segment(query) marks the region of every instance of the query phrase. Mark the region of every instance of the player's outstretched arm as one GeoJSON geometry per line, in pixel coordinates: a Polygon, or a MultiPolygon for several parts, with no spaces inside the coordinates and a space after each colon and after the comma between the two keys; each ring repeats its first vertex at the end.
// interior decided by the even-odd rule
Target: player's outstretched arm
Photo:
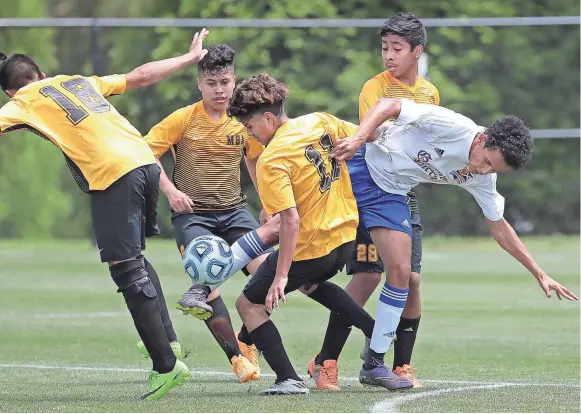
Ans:
{"type": "Polygon", "coordinates": [[[188,52],[181,56],[147,63],[137,68],[126,74],[127,83],[126,90],[149,86],[171,76],[180,70],[186,67],[199,62],[207,54],[207,50],[203,48],[203,42],[209,32],[205,28],[199,33],[196,32],[194,36],[188,52]]]}
{"type": "Polygon", "coordinates": [[[379,138],[381,132],[380,128],[384,122],[390,119],[398,117],[401,111],[401,101],[398,99],[386,98],[382,98],[366,113],[361,122],[355,136],[338,141],[334,146],[331,157],[340,160],[344,160],[351,159],[355,154],[365,143],[374,141],[379,138]]]}
{"type": "Polygon", "coordinates": [[[579,298],[567,288],[557,282],[547,275],[534,259],[509,223],[503,218],[498,221],[492,221],[486,218],[490,232],[493,237],[501,247],[522,264],[534,275],[548,299],[551,297],[551,290],[555,291],[556,294],[559,299],[578,300],[579,298]]]}

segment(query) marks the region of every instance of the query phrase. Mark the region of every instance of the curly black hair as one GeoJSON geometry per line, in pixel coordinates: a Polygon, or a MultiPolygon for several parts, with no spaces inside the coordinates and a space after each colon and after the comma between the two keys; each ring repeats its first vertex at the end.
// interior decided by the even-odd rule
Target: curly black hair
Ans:
{"type": "Polygon", "coordinates": [[[265,73],[255,76],[241,82],[237,85],[229,102],[228,113],[229,117],[235,117],[242,122],[257,113],[261,113],[270,112],[277,115],[283,114],[283,105],[289,94],[288,87],[283,83],[265,73]]]}
{"type": "Polygon", "coordinates": [[[198,72],[213,75],[220,74],[232,69],[234,64],[235,52],[231,47],[225,44],[217,44],[215,45],[211,45],[207,47],[208,52],[198,64],[198,72]]]}
{"type": "Polygon", "coordinates": [[[523,166],[529,161],[534,143],[534,140],[531,135],[529,130],[521,119],[515,116],[507,116],[494,122],[486,131],[488,138],[483,148],[500,150],[507,165],[514,169],[517,169],[523,166]]]}
{"type": "Polygon", "coordinates": [[[37,64],[29,57],[23,54],[13,54],[8,56],[1,52],[0,53],[0,88],[5,91],[8,90],[17,90],[25,86],[31,82],[38,80],[42,78],[42,74],[37,64]]]}
{"type": "Polygon", "coordinates": [[[380,33],[381,37],[382,37],[392,34],[405,38],[409,43],[412,51],[418,45],[426,46],[427,40],[427,35],[425,27],[421,22],[414,14],[407,12],[402,12],[396,14],[390,18],[381,26],[380,33]]]}

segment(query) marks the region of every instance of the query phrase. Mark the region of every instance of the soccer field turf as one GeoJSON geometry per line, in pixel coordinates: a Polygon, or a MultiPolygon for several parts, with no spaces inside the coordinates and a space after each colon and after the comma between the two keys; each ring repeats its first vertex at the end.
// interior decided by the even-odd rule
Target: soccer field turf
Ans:
{"type": "MultiPolygon", "coordinates": [[[[428,239],[425,244],[422,283],[424,309],[413,361],[425,388],[398,392],[360,386],[356,378],[360,367],[359,353],[364,337],[355,329],[340,359],[340,380],[344,391],[337,393],[317,392],[306,374],[306,363],[320,348],[329,313],[297,292],[288,296],[288,303],[273,315],[293,364],[312,389],[310,396],[262,397],[255,394],[273,381],[271,372],[261,358],[263,377],[259,383],[238,384],[225,357],[203,323],[173,309],[176,298],[189,286],[173,241],[150,242],[147,256],[158,270],[182,346],[193,351],[185,361],[192,370],[192,379],[156,403],[136,403],[136,399],[145,389],[149,362],[141,357],[135,346],[138,338],[121,295],[117,293],[105,266],[98,263],[98,252],[86,242],[25,243],[0,241],[0,374],[0,411],[67,412],[210,412],[231,411],[256,412],[303,411],[344,412],[385,411],[580,412],[579,347],[579,303],[546,299],[531,275],[493,242],[485,239],[428,239]]],[[[552,276],[579,294],[579,238],[556,237],[524,240],[542,267],[552,276]]],[[[236,328],[241,324],[233,304],[246,279],[240,274],[227,283],[222,291],[236,328]]],[[[374,315],[378,291],[366,309],[374,315]]],[[[343,286],[349,280],[343,274],[334,280],[343,286]]]]}

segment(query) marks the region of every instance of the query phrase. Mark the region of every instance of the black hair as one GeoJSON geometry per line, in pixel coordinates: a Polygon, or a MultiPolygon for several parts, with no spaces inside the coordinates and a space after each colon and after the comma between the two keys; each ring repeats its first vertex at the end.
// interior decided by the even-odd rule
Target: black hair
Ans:
{"type": "Polygon", "coordinates": [[[29,57],[23,54],[14,54],[7,56],[4,53],[0,52],[0,88],[3,90],[17,90],[32,82],[42,78],[42,74],[37,64],[29,57]]]}
{"type": "Polygon", "coordinates": [[[217,44],[215,45],[211,45],[207,48],[208,52],[198,64],[198,72],[213,75],[219,74],[232,69],[234,64],[235,52],[231,47],[225,44],[217,44]]]}
{"type": "Polygon", "coordinates": [[[494,122],[486,131],[487,140],[483,148],[496,149],[500,150],[506,164],[514,169],[517,169],[523,166],[529,161],[534,143],[534,140],[531,135],[529,130],[521,119],[515,116],[507,116],[494,122]]]}
{"type": "Polygon", "coordinates": [[[228,110],[228,116],[232,117],[236,117],[238,121],[243,122],[255,114],[260,113],[270,112],[278,116],[284,113],[283,105],[289,94],[288,86],[265,73],[258,75],[254,76],[239,83],[236,87],[230,100],[228,110]]]}
{"type": "Polygon", "coordinates": [[[427,34],[424,26],[418,18],[414,14],[407,12],[402,12],[396,14],[390,18],[381,26],[380,33],[381,37],[383,37],[392,34],[399,36],[406,39],[410,45],[412,51],[418,45],[426,46],[427,40],[427,34]]]}

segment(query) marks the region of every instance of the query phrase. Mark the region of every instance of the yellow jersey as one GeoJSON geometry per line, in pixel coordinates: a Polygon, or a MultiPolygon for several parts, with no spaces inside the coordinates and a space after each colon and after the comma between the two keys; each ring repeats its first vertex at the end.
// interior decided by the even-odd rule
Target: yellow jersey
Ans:
{"type": "Polygon", "coordinates": [[[358,212],[346,164],[329,159],[329,154],[335,142],[339,139],[354,135],[358,126],[325,113],[312,113],[288,121],[279,128],[259,159],[257,167],[257,177],[259,194],[263,207],[267,213],[272,215],[296,206],[300,218],[298,239],[294,257],[297,261],[323,257],[339,246],[355,239],[358,222],[358,212]]]}
{"type": "Polygon", "coordinates": [[[171,148],[175,163],[172,181],[177,189],[189,196],[194,202],[193,211],[222,211],[242,207],[247,203],[240,184],[240,166],[243,154],[250,159],[257,159],[264,147],[252,137],[248,137],[246,128],[238,121],[225,115],[219,120],[212,119],[204,109],[203,102],[200,101],[174,112],[152,128],[145,138],[155,156],[159,157],[171,148]]]}
{"type": "Polygon", "coordinates": [[[60,75],[31,83],[20,89],[0,110],[0,134],[19,129],[26,129],[54,143],[63,153],[76,182],[83,191],[104,190],[121,177],[135,168],[155,162],[154,156],[139,131],[132,126],[104,97],[124,93],[126,86],[126,75],[114,75],[102,77],[91,77],[60,75]]]}

